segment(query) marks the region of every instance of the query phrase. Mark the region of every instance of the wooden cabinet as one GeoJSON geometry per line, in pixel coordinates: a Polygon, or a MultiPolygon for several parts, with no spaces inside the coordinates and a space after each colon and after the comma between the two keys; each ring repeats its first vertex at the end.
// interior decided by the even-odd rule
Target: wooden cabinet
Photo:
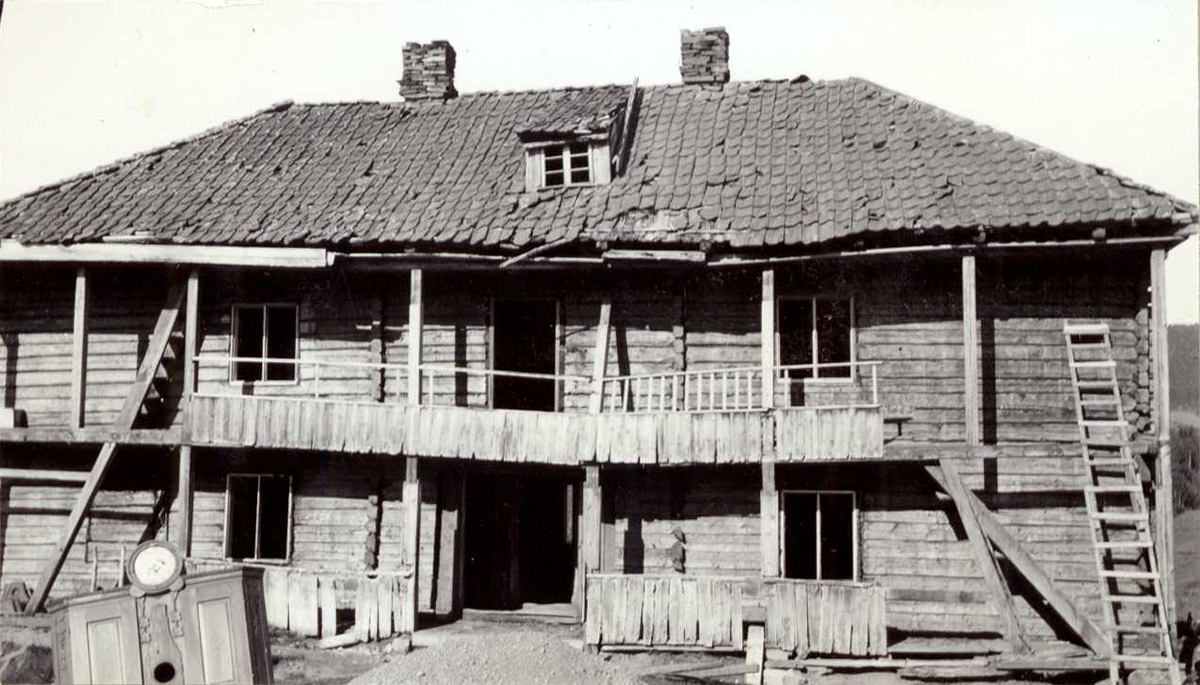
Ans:
{"type": "Polygon", "coordinates": [[[136,596],[129,588],[67,600],[52,609],[56,674],[58,683],[272,683],[269,637],[262,591],[261,569],[236,569],[181,578],[183,586],[160,594],[136,596]]]}

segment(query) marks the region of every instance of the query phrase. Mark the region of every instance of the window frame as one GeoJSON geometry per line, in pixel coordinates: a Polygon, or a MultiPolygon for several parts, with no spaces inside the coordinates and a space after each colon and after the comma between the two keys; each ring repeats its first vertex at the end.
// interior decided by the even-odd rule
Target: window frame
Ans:
{"type": "Polygon", "coordinates": [[[293,517],[294,495],[292,478],[289,474],[253,472],[226,473],[225,508],[222,547],[222,553],[225,560],[234,562],[290,565],[293,543],[293,517]],[[284,558],[263,558],[259,557],[261,521],[261,484],[263,478],[281,478],[286,479],[288,490],[286,549],[284,558]],[[230,483],[235,478],[254,478],[256,482],[255,533],[255,554],[253,558],[236,558],[231,555],[229,535],[232,511],[230,506],[231,492],[230,483]]]}
{"type": "Polygon", "coordinates": [[[609,142],[605,137],[583,136],[568,139],[564,139],[526,144],[526,190],[532,192],[604,185],[611,181],[611,155],[608,148],[609,142]],[[546,186],[546,149],[564,147],[563,185],[546,186]],[[570,145],[586,145],[587,153],[589,182],[570,182],[570,145]]]}
{"type": "Polygon", "coordinates": [[[254,385],[294,386],[299,385],[301,372],[300,357],[300,330],[299,307],[295,302],[272,301],[274,302],[255,302],[235,303],[231,305],[229,356],[234,359],[239,358],[237,345],[240,322],[239,309],[261,309],[263,317],[262,358],[260,363],[262,378],[258,380],[237,379],[236,375],[239,362],[230,361],[228,367],[228,381],[230,385],[242,386],[248,383],[254,385]],[[293,366],[295,373],[291,380],[267,380],[267,353],[269,334],[267,311],[271,307],[291,309],[294,319],[294,338],[295,362],[293,366]]]}
{"type": "MultiPolygon", "coordinates": [[[[852,294],[831,293],[833,294],[802,294],[777,296],[775,303],[775,338],[774,342],[776,366],[783,366],[781,340],[782,332],[779,327],[781,303],[785,301],[808,301],[812,328],[811,336],[812,358],[808,363],[813,364],[812,377],[797,379],[807,384],[824,385],[839,385],[856,383],[858,379],[857,326],[857,297],[852,294]],[[820,353],[817,320],[817,301],[848,301],[850,310],[849,361],[849,373],[845,376],[835,377],[831,376],[821,377],[817,366],[820,353]]],[[[780,368],[778,378],[787,379],[786,372],[780,368]]]]}
{"type": "Polygon", "coordinates": [[[779,562],[780,576],[786,579],[786,542],[787,528],[785,498],[793,494],[812,494],[816,503],[816,529],[815,533],[816,547],[816,579],[792,579],[825,582],[860,582],[860,560],[859,556],[860,534],[860,511],[856,491],[836,489],[781,489],[779,493],[779,562]],[[821,577],[823,552],[821,545],[821,495],[847,495],[851,496],[852,514],[852,579],[825,579],[821,577]]]}

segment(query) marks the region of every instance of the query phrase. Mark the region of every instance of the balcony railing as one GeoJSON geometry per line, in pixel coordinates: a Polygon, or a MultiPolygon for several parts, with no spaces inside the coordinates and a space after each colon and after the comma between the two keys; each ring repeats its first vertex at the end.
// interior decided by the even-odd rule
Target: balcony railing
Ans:
{"type": "MultiPolygon", "coordinates": [[[[762,366],[748,366],[612,376],[601,379],[601,413],[722,412],[760,411],[770,407],[763,400],[762,366]]],[[[879,403],[878,362],[862,362],[778,365],[771,368],[776,380],[776,399],[772,407],[843,408],[877,407],[879,403]]],[[[246,357],[203,355],[196,357],[197,368],[207,364],[229,369],[230,381],[236,364],[257,364],[268,368],[293,367],[293,380],[252,382],[269,386],[283,385],[297,388],[292,394],[320,399],[334,394],[326,384],[346,382],[339,370],[349,369],[368,374],[381,373],[405,390],[392,394],[405,402],[411,369],[408,364],[339,361],[335,360],[246,357]]],[[[582,375],[550,374],[428,364],[419,365],[421,405],[453,404],[454,394],[437,393],[438,380],[462,377],[511,378],[538,380],[560,384],[560,391],[592,393],[594,380],[582,375]]]]}
{"type": "MultiPolygon", "coordinates": [[[[768,406],[763,400],[762,366],[750,366],[615,376],[603,378],[602,411],[636,413],[667,412],[719,412],[764,410],[768,406]]],[[[777,365],[771,369],[777,380],[775,407],[878,407],[878,362],[777,365]]]]}

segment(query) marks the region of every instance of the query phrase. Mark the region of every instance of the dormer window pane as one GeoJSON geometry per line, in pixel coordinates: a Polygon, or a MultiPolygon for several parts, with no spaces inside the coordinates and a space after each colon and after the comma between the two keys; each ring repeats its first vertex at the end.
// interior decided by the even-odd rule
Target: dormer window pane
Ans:
{"type": "Polygon", "coordinates": [[[551,144],[541,148],[538,152],[527,156],[531,163],[540,162],[540,168],[531,168],[526,180],[532,182],[531,188],[546,188],[588,185],[607,182],[607,174],[598,172],[592,165],[595,154],[595,144],[587,141],[551,144]]]}

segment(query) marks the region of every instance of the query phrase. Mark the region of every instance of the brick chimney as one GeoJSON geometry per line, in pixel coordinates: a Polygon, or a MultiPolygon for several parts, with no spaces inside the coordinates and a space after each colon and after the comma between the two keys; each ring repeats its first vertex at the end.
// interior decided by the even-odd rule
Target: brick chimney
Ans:
{"type": "Polygon", "coordinates": [[[406,100],[447,99],[457,95],[454,84],[456,52],[447,40],[437,40],[426,44],[411,42],[405,44],[403,48],[403,70],[399,85],[399,93],[406,100]]]}
{"type": "Polygon", "coordinates": [[[729,36],[724,27],[711,27],[695,31],[685,29],[681,31],[681,59],[680,70],[683,83],[705,85],[728,83],[730,77],[728,56],[729,44],[729,36]]]}

